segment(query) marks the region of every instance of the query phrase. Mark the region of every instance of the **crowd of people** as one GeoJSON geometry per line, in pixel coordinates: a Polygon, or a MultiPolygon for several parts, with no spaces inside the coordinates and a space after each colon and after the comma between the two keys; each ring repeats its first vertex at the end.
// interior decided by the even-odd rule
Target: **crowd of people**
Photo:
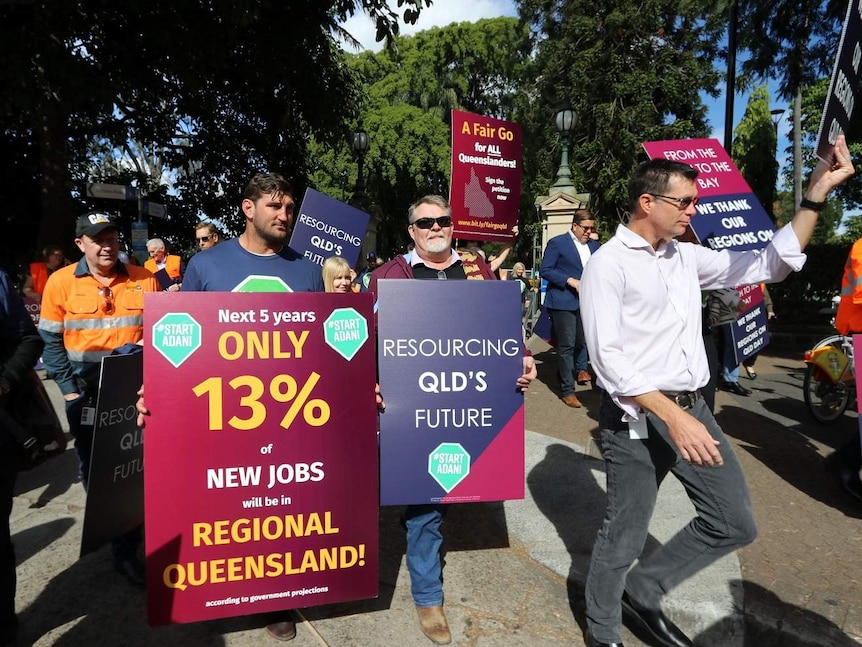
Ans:
{"type": "MultiPolygon", "coordinates": [[[[702,291],[777,281],[804,266],[804,250],[828,194],[855,172],[843,137],[838,140],[834,165],[820,163],[811,177],[806,198],[796,216],[759,252],[717,251],[681,241],[697,211],[697,171],[686,164],[655,159],[640,166],[629,181],[630,220],[600,247],[592,214],[584,208],[575,213],[570,230],[549,240],[539,271],[547,286],[544,304],[554,324],[560,397],[565,405],[581,409],[575,387],[593,382],[602,392],[599,422],[607,480],[607,509],[594,546],[586,586],[587,644],[593,647],[620,647],[622,622],[639,627],[659,645],[690,646],[692,641],[661,612],[661,599],[669,590],[718,558],[754,540],[757,532],[743,472],[703,393],[716,369],[709,364],[703,333],[702,291]],[[641,556],[660,483],[669,472],[682,482],[697,511],[690,524],[649,556],[641,556]]],[[[287,245],[295,208],[293,188],[283,176],[257,173],[245,187],[241,203],[244,231],[226,241],[212,222],[199,222],[194,231],[200,251],[186,263],[157,238],[147,241],[149,257],[143,267],[121,261],[119,227],[107,213],[89,212],[77,218],[75,244],[83,256],[70,264],[59,247],[46,247],[23,287],[24,295],[42,304],[37,334],[7,276],[0,272],[0,402],[41,353],[47,372],[63,394],[83,487],[87,489],[100,359],[127,344],[143,344],[143,297],[146,292],[232,291],[250,276],[274,277],[294,292],[377,292],[380,280],[494,280],[511,247],[488,259],[478,247],[454,248],[451,206],[437,194],[421,197],[407,209],[405,225],[412,243],[410,251],[384,262],[371,252],[358,273],[341,257],[328,258],[320,268],[287,245]]],[[[452,638],[444,607],[441,527],[448,505],[407,505],[402,519],[406,532],[406,562],[420,630],[435,644],[448,644],[452,638]]],[[[0,494],[5,509],[0,536],[0,646],[14,644],[16,634],[14,557],[8,521],[16,473],[6,460],[15,450],[13,438],[0,427],[0,494]]],[[[137,587],[145,584],[143,566],[137,558],[140,528],[113,541],[115,569],[137,587]]],[[[269,637],[290,641],[297,633],[289,610],[261,618],[269,637]]],[[[524,300],[535,304],[539,289],[525,277],[526,266],[516,262],[510,278],[520,282],[524,300]]],[[[516,389],[526,390],[538,373],[526,348],[516,389]]],[[[138,409],[141,426],[148,416],[142,388],[138,409]]],[[[374,395],[379,408],[385,407],[378,387],[374,395]]]]}

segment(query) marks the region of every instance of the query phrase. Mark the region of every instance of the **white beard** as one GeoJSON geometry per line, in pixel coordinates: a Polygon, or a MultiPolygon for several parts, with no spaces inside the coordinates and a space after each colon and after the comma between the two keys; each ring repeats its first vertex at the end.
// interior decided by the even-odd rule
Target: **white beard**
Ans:
{"type": "Polygon", "coordinates": [[[440,237],[438,238],[428,239],[425,246],[428,252],[433,253],[440,253],[448,249],[450,246],[448,242],[445,237],[440,237]]]}

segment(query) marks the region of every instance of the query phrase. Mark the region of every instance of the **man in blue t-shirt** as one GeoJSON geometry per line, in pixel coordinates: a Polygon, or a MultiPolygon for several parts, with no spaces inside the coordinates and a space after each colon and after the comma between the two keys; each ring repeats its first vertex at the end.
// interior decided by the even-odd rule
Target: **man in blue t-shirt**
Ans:
{"type": "MultiPolygon", "coordinates": [[[[237,238],[198,253],[190,260],[183,280],[182,291],[243,292],[324,292],[324,286],[320,266],[302,257],[287,245],[295,207],[292,185],[281,174],[256,174],[248,184],[244,192],[241,209],[246,219],[246,230],[237,238]]],[[[268,614],[266,630],[269,635],[281,641],[291,640],[297,633],[289,611],[268,614]]],[[[147,411],[142,398],[138,403],[139,412],[147,411]]],[[[140,415],[138,421],[142,423],[143,419],[140,415]]]]}
{"type": "Polygon", "coordinates": [[[245,188],[241,209],[246,219],[246,229],[239,237],[196,254],[189,262],[183,281],[182,291],[306,292],[325,291],[320,267],[293,251],[287,244],[295,206],[290,183],[279,174],[256,174],[245,188]]]}

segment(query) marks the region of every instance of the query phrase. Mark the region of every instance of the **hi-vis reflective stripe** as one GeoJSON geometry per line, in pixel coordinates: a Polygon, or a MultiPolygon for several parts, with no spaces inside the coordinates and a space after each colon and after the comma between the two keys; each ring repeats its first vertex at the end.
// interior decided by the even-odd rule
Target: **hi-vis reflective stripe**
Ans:
{"type": "Polygon", "coordinates": [[[143,326],[143,314],[118,317],[106,317],[90,319],[82,319],[66,320],[65,325],[65,330],[71,331],[76,330],[107,330],[126,327],[143,326]]]}
{"type": "Polygon", "coordinates": [[[50,321],[41,317],[38,328],[47,332],[56,333],[62,333],[64,329],[63,322],[50,321]]]}
{"type": "Polygon", "coordinates": [[[855,290],[862,282],[862,277],[855,276],[850,258],[848,258],[845,267],[845,272],[844,279],[842,283],[841,296],[851,296],[855,290]]]}
{"type": "Polygon", "coordinates": [[[94,351],[76,351],[68,350],[67,352],[69,360],[75,362],[89,362],[93,363],[100,362],[102,358],[111,354],[112,350],[94,351]]]}

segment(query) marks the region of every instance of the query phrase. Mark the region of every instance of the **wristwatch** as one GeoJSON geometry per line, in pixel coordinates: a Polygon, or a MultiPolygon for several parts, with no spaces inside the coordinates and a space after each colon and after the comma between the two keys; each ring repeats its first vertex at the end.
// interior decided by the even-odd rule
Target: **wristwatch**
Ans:
{"type": "Polygon", "coordinates": [[[810,200],[804,197],[800,202],[800,209],[808,209],[814,211],[818,213],[822,212],[825,207],[827,203],[825,200],[821,202],[817,202],[810,200]]]}

